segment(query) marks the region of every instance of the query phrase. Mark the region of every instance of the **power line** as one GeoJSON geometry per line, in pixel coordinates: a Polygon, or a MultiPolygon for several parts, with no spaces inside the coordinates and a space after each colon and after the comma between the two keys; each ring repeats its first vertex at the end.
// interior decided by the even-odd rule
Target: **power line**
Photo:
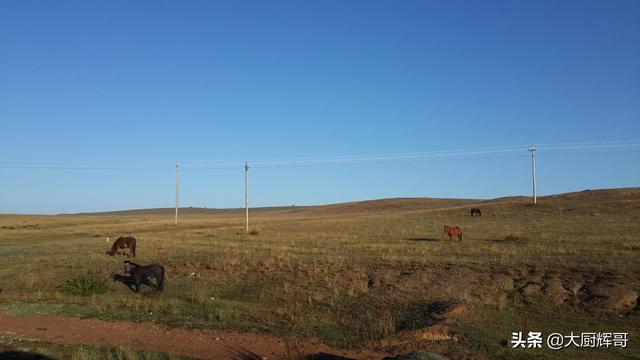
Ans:
{"type": "Polygon", "coordinates": [[[552,150],[575,150],[598,149],[604,149],[621,148],[636,147],[640,146],[640,143],[631,143],[627,144],[595,145],[585,145],[563,146],[549,146],[542,148],[547,151],[552,150]]]}
{"type": "Polygon", "coordinates": [[[164,172],[173,170],[169,168],[148,168],[126,167],[80,167],[60,166],[38,165],[28,165],[24,166],[16,165],[0,165],[0,168],[5,169],[37,169],[60,170],[107,170],[130,171],[160,171],[164,172]]]}
{"type": "Polygon", "coordinates": [[[610,154],[629,153],[636,152],[640,151],[640,147],[633,149],[611,149],[591,151],[566,151],[560,152],[556,151],[551,153],[544,153],[535,155],[538,157],[544,157],[546,158],[551,157],[574,156],[584,156],[604,154],[610,154]]]}
{"type": "MultiPolygon", "coordinates": [[[[392,161],[411,160],[416,160],[432,158],[494,154],[513,153],[528,149],[524,146],[512,147],[491,148],[468,150],[447,150],[417,153],[392,154],[380,155],[362,155],[342,156],[318,158],[299,158],[291,160],[266,160],[253,162],[253,168],[260,168],[293,167],[308,166],[334,165],[337,164],[349,164],[361,162],[373,163],[383,161],[388,162],[392,161]]],[[[233,168],[237,168],[238,164],[211,166],[191,166],[187,169],[194,170],[204,170],[233,168]]]]}
{"type": "MultiPolygon", "coordinates": [[[[401,156],[416,156],[428,154],[448,153],[457,152],[484,151],[497,150],[524,149],[528,147],[528,145],[513,145],[511,146],[490,147],[484,148],[450,149],[446,150],[439,150],[427,152],[392,153],[382,154],[361,154],[339,155],[315,157],[294,157],[274,159],[254,159],[254,161],[262,163],[271,162],[307,161],[337,160],[341,160],[353,158],[361,159],[363,158],[378,157],[401,156]]],[[[193,163],[208,164],[219,165],[232,164],[236,165],[246,160],[186,160],[182,162],[193,163]]]]}
{"type": "Polygon", "coordinates": [[[51,160],[47,161],[31,161],[27,160],[5,161],[0,160],[0,164],[9,165],[34,165],[67,166],[96,166],[99,164],[103,166],[120,167],[129,167],[141,164],[158,164],[163,166],[173,164],[173,161],[155,160],[150,160],[108,161],[95,161],[97,160],[89,161],[68,160],[62,161],[51,160]]]}
{"type": "MultiPolygon", "coordinates": [[[[254,163],[253,168],[278,168],[295,167],[352,165],[358,163],[374,164],[387,163],[391,163],[401,161],[419,161],[445,159],[484,158],[502,158],[505,156],[495,156],[509,153],[514,154],[514,157],[527,156],[524,151],[529,151],[529,146],[517,148],[508,148],[496,150],[460,151],[442,151],[426,153],[416,153],[404,155],[373,156],[369,157],[319,158],[315,160],[283,161],[258,161],[254,163]],[[520,152],[523,155],[515,155],[520,152]]],[[[629,144],[580,146],[559,146],[543,148],[542,155],[546,157],[555,155],[554,151],[563,150],[609,150],[615,148],[621,149],[623,148],[640,147],[640,143],[629,144]]],[[[213,170],[233,168],[237,169],[238,165],[237,163],[230,166],[200,166],[190,167],[189,170],[213,170]]],[[[541,150],[538,146],[536,150],[541,150]]]]}
{"type": "MultiPolygon", "coordinates": [[[[506,154],[525,154],[529,148],[527,144],[510,146],[468,149],[454,149],[425,152],[354,155],[345,155],[322,157],[298,157],[270,160],[253,161],[253,168],[273,168],[296,167],[349,165],[358,163],[367,164],[392,163],[402,161],[419,161],[443,159],[458,159],[472,157],[488,158],[506,154]]],[[[166,162],[156,160],[153,167],[145,166],[108,166],[112,164],[123,164],[127,162],[107,162],[101,167],[99,162],[59,161],[50,162],[0,161],[0,169],[33,169],[66,170],[159,171],[173,171],[170,166],[160,168],[160,164],[166,162]]],[[[537,149],[543,157],[562,155],[559,151],[593,150],[599,152],[619,150],[615,152],[631,151],[635,148],[640,147],[640,140],[624,140],[620,141],[603,141],[545,144],[537,145],[537,149]]],[[[181,162],[180,169],[185,171],[200,170],[214,170],[237,169],[242,162],[230,160],[193,160],[181,162]]],[[[142,162],[128,162],[128,164],[142,164],[142,162]]]]}
{"type": "Polygon", "coordinates": [[[554,143],[546,143],[538,144],[537,147],[544,146],[542,147],[559,146],[564,146],[587,145],[601,145],[614,144],[636,143],[640,140],[620,140],[598,141],[590,141],[576,142],[554,143]]]}

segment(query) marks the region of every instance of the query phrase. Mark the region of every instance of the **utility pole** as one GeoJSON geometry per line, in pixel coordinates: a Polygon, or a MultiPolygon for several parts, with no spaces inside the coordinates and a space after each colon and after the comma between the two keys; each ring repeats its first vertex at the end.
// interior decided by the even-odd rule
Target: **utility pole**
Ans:
{"type": "Polygon", "coordinates": [[[176,162],[176,191],[175,210],[175,225],[179,224],[178,223],[178,218],[179,198],[179,173],[180,167],[179,162],[176,162]]]}
{"type": "Polygon", "coordinates": [[[248,168],[248,164],[245,160],[244,172],[245,176],[245,230],[248,234],[249,230],[249,217],[248,198],[248,172],[249,166],[248,168]]]}
{"type": "Polygon", "coordinates": [[[530,149],[529,150],[531,154],[532,168],[532,177],[533,197],[533,203],[535,204],[537,203],[536,188],[536,169],[535,156],[535,152],[536,150],[535,145],[531,145],[530,149]]]}

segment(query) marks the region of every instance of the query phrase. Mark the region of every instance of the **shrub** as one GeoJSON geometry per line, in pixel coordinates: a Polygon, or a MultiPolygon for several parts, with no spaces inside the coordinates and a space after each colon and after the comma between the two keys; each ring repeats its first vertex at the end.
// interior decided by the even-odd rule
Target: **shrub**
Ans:
{"type": "Polygon", "coordinates": [[[108,287],[107,282],[104,278],[98,275],[94,274],[86,274],[79,277],[73,279],[67,280],[63,288],[65,292],[72,295],[85,296],[89,296],[93,294],[98,294],[106,292],[108,287]]]}
{"type": "Polygon", "coordinates": [[[256,230],[252,230],[248,233],[251,235],[257,235],[260,233],[256,230]]]}

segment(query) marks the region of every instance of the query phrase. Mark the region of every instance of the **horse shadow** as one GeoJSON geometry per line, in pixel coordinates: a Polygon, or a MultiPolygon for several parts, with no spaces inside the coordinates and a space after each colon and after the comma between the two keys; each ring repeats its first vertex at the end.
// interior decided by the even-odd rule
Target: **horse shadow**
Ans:
{"type": "Polygon", "coordinates": [[[416,238],[408,238],[404,240],[406,240],[420,242],[434,242],[439,241],[438,239],[423,237],[418,237],[416,238]]]}
{"type": "Polygon", "coordinates": [[[516,239],[492,239],[484,240],[487,242],[496,244],[507,245],[525,245],[529,243],[528,239],[523,238],[520,238],[516,239]]]}
{"type": "Polygon", "coordinates": [[[53,358],[40,354],[32,352],[14,351],[13,350],[9,351],[4,351],[0,349],[0,359],[13,360],[54,360],[53,358]]]}
{"type": "MultiPolygon", "coordinates": [[[[125,285],[133,292],[135,292],[135,282],[132,276],[123,275],[119,274],[114,274],[113,277],[113,281],[115,282],[119,282],[125,285]]],[[[156,284],[151,282],[148,278],[144,278],[140,280],[140,285],[146,285],[154,289],[156,288],[156,284]]],[[[141,291],[142,293],[142,288],[141,291]]]]}

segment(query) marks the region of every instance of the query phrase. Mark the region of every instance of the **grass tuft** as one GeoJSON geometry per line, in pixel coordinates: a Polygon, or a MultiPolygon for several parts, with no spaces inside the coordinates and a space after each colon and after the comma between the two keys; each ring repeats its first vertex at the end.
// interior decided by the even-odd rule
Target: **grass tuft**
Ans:
{"type": "Polygon", "coordinates": [[[89,296],[94,294],[98,294],[105,293],[108,287],[107,283],[105,279],[94,274],[86,274],[79,277],[73,279],[67,280],[64,286],[64,290],[67,294],[81,296],[89,296]]]}

